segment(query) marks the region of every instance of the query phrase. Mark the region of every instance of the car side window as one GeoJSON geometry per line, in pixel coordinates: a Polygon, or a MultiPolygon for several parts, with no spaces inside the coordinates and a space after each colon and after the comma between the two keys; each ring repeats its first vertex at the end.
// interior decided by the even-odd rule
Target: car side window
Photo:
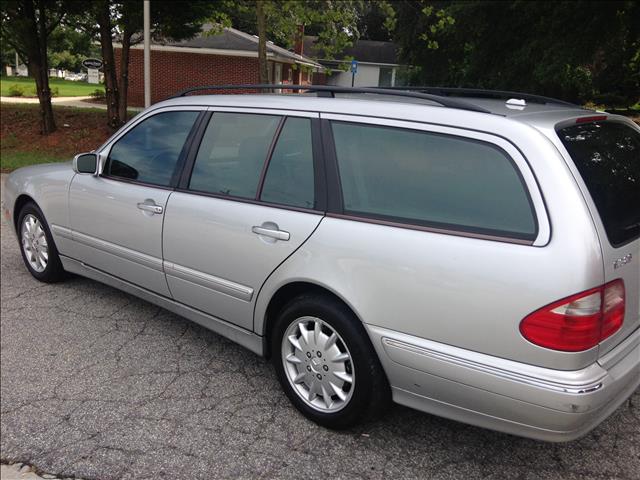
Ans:
{"type": "Polygon", "coordinates": [[[536,231],[536,224],[526,187],[512,159],[502,150],[488,143],[455,136],[390,127],[338,122],[332,122],[345,213],[360,215],[401,223],[521,239],[534,240],[536,231]]]}
{"type": "Polygon", "coordinates": [[[156,114],[144,120],[131,129],[112,146],[103,174],[107,176],[132,180],[162,186],[169,186],[178,166],[179,160],[186,140],[200,112],[194,111],[171,111],[156,114]]]}
{"type": "Polygon", "coordinates": [[[265,202],[305,208],[314,208],[314,170],[310,119],[290,117],[287,118],[279,136],[268,166],[260,199],[265,202]]]}
{"type": "Polygon", "coordinates": [[[196,158],[189,185],[189,189],[198,191],[251,199],[255,199],[262,169],[278,126],[281,120],[280,116],[252,114],[215,112],[212,116],[203,137],[196,158]]]}

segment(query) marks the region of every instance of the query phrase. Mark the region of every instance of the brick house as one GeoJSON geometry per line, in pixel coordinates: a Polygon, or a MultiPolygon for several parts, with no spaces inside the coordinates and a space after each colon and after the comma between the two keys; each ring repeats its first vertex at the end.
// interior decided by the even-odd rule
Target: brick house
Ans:
{"type": "MultiPolygon", "coordinates": [[[[152,41],[150,50],[151,58],[151,102],[155,103],[165,99],[186,88],[205,85],[242,84],[257,83],[259,79],[258,68],[258,37],[227,27],[219,34],[207,36],[206,32],[211,29],[211,25],[205,25],[203,33],[191,39],[178,42],[164,42],[152,41]]],[[[321,70],[322,66],[313,60],[267,41],[267,53],[269,77],[270,83],[310,84],[313,73],[321,70]]],[[[140,43],[131,47],[130,53],[129,72],[128,102],[130,106],[144,106],[143,47],[140,43]]],[[[121,44],[114,43],[116,66],[120,63],[121,44]]]]}

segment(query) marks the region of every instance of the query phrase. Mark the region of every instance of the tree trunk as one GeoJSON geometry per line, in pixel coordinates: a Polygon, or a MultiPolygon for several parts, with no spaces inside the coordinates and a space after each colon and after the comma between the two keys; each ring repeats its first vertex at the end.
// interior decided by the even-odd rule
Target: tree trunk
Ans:
{"type": "Polygon", "coordinates": [[[103,60],[103,69],[105,80],[105,88],[107,108],[108,126],[114,130],[120,127],[124,123],[119,114],[119,93],[116,74],[114,53],[112,39],[112,31],[110,17],[109,0],[102,0],[98,6],[97,19],[99,26],[101,48],[103,60]]]}
{"type": "Polygon", "coordinates": [[[256,0],[257,33],[259,38],[258,47],[259,80],[259,84],[268,84],[268,70],[266,46],[266,18],[264,10],[263,0],[256,0]]]}
{"type": "Polygon", "coordinates": [[[127,121],[128,87],[128,74],[130,53],[131,39],[133,32],[129,31],[125,28],[122,39],[122,45],[118,83],[119,96],[118,103],[118,115],[121,122],[123,123],[127,121]]]}
{"type": "Polygon", "coordinates": [[[34,0],[28,0],[24,3],[25,7],[25,14],[29,19],[35,42],[30,43],[27,53],[29,71],[35,77],[36,87],[40,107],[41,127],[41,133],[44,135],[54,132],[56,128],[51,102],[51,92],[49,86],[47,54],[47,39],[48,35],[47,24],[47,12],[43,0],[38,0],[37,4],[38,14],[36,17],[36,6],[34,0]]]}

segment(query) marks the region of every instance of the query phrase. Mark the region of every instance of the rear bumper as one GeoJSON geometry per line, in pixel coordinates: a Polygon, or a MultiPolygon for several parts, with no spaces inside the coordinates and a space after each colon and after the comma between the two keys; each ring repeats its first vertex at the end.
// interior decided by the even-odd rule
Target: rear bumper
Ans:
{"type": "Polygon", "coordinates": [[[475,425],[516,435],[548,441],[569,441],[583,436],[613,413],[640,385],[640,329],[636,331],[598,363],[577,371],[562,371],[532,366],[450,346],[370,325],[365,325],[392,387],[393,397],[396,402],[419,410],[475,425]]]}

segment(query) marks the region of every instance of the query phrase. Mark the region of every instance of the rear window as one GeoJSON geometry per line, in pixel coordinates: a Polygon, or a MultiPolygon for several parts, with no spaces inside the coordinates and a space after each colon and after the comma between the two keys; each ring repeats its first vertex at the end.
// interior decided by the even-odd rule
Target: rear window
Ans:
{"type": "Polygon", "coordinates": [[[405,129],[338,122],[332,121],[345,213],[401,223],[520,239],[534,240],[536,232],[536,224],[525,186],[511,159],[501,150],[483,142],[446,135],[405,129]]]}
{"type": "Polygon", "coordinates": [[[640,134],[630,126],[620,123],[606,121],[575,125],[558,130],[559,137],[575,163],[592,197],[604,226],[610,243],[614,246],[619,246],[640,237],[640,134]]]}

